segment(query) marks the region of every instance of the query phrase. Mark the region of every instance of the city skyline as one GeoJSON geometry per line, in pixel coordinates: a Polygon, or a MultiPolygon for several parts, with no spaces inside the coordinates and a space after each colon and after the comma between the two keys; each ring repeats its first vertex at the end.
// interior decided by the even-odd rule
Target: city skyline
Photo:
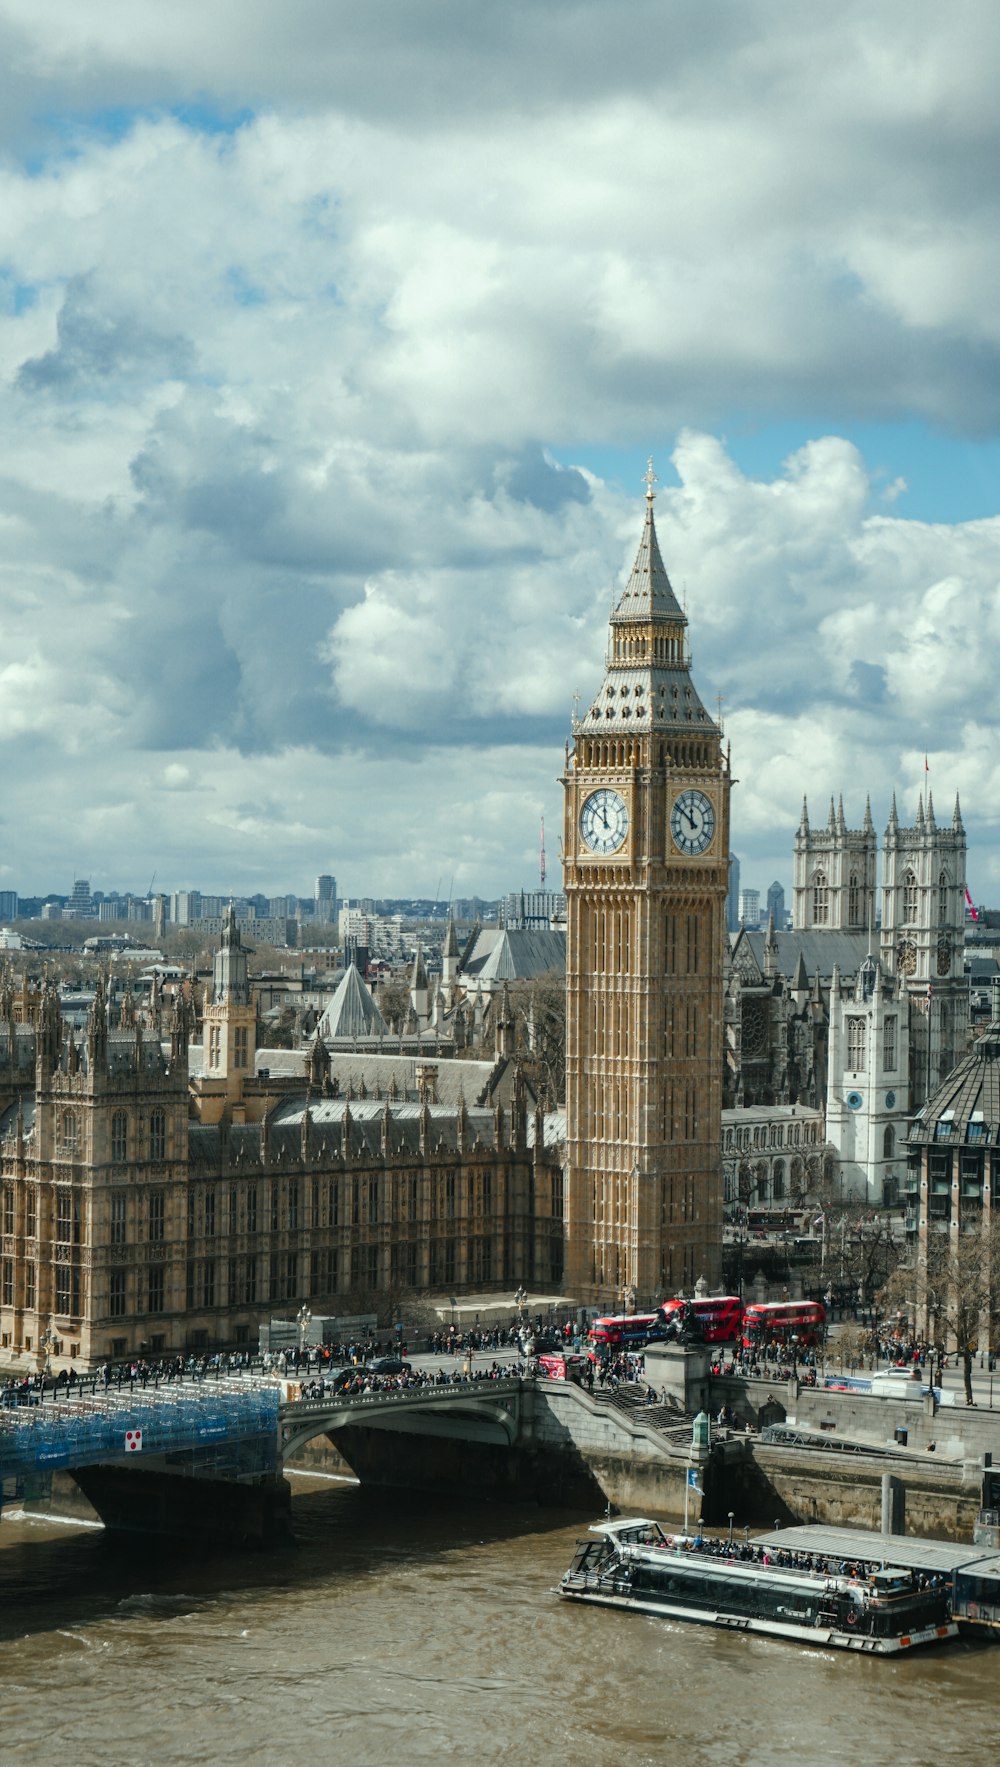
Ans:
{"type": "MultiPolygon", "coordinates": [[[[655,460],[657,528],[668,573],[689,614],[695,671],[714,713],[718,693],[734,756],[733,843],[748,882],[785,882],[804,790],[817,817],[841,791],[852,822],[869,792],[880,833],[893,789],[906,822],[929,780],[941,818],[961,793],[973,899],[989,904],[1000,889],[1000,739],[989,663],[1000,622],[1000,362],[994,299],[999,23],[976,6],[845,5],[829,18],[723,2],[709,21],[641,0],[622,19],[594,0],[545,0],[484,15],[445,0],[368,15],[300,0],[244,6],[80,9],[0,0],[0,366],[6,393],[0,417],[0,890],[147,887],[273,896],[332,869],[344,894],[496,897],[536,883],[539,816],[559,828],[561,762],[576,691],[587,702],[601,680],[608,608],[636,553],[646,458],[655,460]]],[[[549,883],[561,883],[555,834],[549,834],[549,883]]]]}

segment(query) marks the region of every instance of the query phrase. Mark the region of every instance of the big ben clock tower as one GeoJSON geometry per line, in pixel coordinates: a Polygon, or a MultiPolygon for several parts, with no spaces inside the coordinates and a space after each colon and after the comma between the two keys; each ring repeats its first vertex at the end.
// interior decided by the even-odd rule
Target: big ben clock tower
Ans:
{"type": "Polygon", "coordinates": [[[586,715],[575,718],[565,781],[565,886],[567,901],[567,1278],[571,1291],[596,1303],[649,1305],[704,1277],[713,1285],[721,1279],[722,1207],[723,957],[728,876],[730,775],[719,728],[706,711],[691,680],[686,621],[664,569],[655,532],[650,464],[644,529],[632,573],[611,617],[604,680],[586,715]]]}

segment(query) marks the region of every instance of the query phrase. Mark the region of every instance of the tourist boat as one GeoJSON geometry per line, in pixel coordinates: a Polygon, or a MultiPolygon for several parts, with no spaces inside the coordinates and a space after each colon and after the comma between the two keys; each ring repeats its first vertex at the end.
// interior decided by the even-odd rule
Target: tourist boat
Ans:
{"type": "Polygon", "coordinates": [[[946,1579],[873,1562],[842,1563],[773,1546],[692,1541],[667,1534],[655,1520],[631,1519],[603,1522],[591,1528],[592,1538],[580,1542],[571,1566],[557,1588],[564,1599],[621,1608],[627,1611],[872,1654],[891,1654],[958,1636],[958,1626],[950,1614],[946,1579]]]}

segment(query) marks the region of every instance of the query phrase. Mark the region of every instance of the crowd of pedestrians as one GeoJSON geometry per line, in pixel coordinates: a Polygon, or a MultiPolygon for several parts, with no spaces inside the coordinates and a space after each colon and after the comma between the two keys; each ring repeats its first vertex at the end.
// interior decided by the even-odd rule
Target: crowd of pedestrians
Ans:
{"type": "Polygon", "coordinates": [[[468,1363],[447,1368],[421,1369],[408,1364],[400,1373],[382,1373],[362,1364],[331,1376],[320,1372],[300,1383],[301,1399],[322,1399],[330,1395],[352,1398],[365,1395],[402,1393],[443,1386],[486,1383],[525,1376],[525,1364],[521,1361],[506,1363],[495,1361],[489,1366],[469,1367],[468,1363]]]}

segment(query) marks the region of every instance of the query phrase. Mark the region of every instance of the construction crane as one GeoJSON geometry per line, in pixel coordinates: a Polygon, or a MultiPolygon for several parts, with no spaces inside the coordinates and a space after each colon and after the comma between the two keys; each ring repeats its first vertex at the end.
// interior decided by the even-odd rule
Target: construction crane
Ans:
{"type": "Polygon", "coordinates": [[[540,853],[539,857],[540,889],[544,891],[546,880],[545,824],[544,817],[542,813],[540,825],[540,853]]]}

